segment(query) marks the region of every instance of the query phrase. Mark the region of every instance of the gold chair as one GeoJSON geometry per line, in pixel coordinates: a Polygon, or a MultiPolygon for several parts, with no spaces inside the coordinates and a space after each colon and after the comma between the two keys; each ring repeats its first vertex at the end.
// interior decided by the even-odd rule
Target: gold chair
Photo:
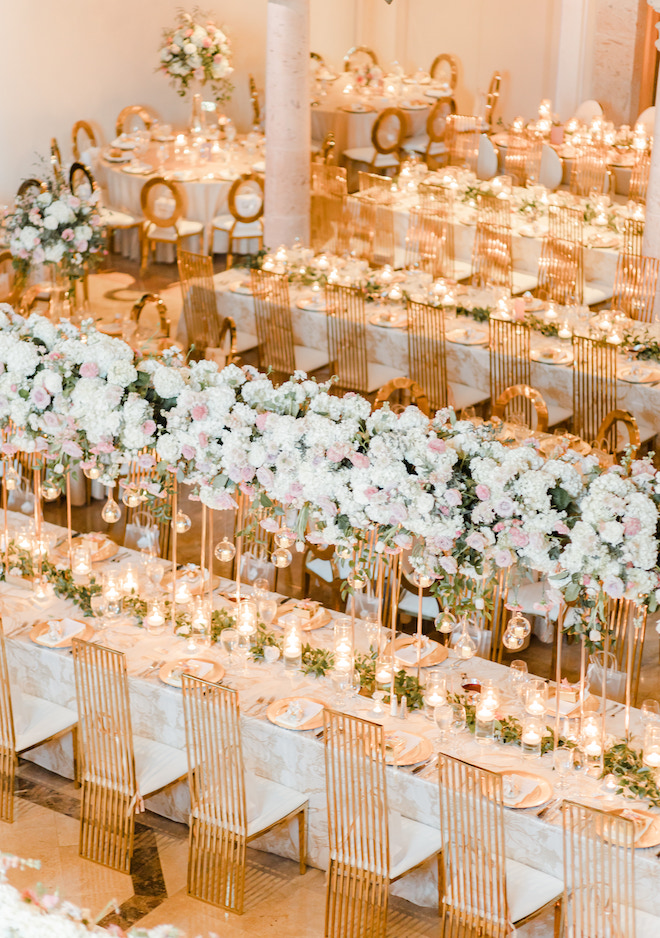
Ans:
{"type": "Polygon", "coordinates": [[[430,415],[428,399],[424,390],[417,382],[405,377],[399,377],[391,380],[377,391],[372,408],[373,411],[381,409],[386,401],[390,404],[390,409],[395,413],[400,413],[408,406],[417,406],[426,416],[430,415]]]}
{"type": "Polygon", "coordinates": [[[178,267],[182,292],[184,317],[189,348],[194,347],[196,356],[210,358],[228,365],[237,360],[237,356],[257,347],[258,341],[257,336],[246,332],[236,330],[234,321],[229,317],[222,319],[218,314],[213,273],[213,262],[209,256],[178,250],[178,267]],[[225,348],[227,335],[230,340],[229,349],[225,348]]]}
{"type": "Polygon", "coordinates": [[[181,350],[181,346],[171,336],[171,323],[167,313],[167,308],[160,295],[153,293],[145,293],[131,308],[130,319],[136,323],[135,343],[142,353],[157,356],[165,350],[176,346],[181,350]],[[158,327],[145,326],[143,312],[151,306],[155,307],[155,311],[158,317],[158,327]]]}
{"type": "Polygon", "coordinates": [[[352,46],[345,55],[343,60],[344,64],[344,71],[350,71],[362,65],[378,65],[378,60],[375,52],[368,47],[364,46],[352,46]]]}
{"type": "Polygon", "coordinates": [[[372,146],[351,148],[342,153],[345,159],[367,164],[371,173],[379,170],[398,169],[404,155],[403,144],[405,139],[407,122],[405,112],[396,107],[389,107],[381,111],[374,123],[371,135],[372,146]]]}
{"type": "Polygon", "coordinates": [[[644,223],[644,219],[630,218],[624,218],[622,222],[622,238],[621,253],[625,255],[634,255],[640,258],[643,253],[644,223]]]}
{"type": "Polygon", "coordinates": [[[616,347],[606,341],[573,334],[573,432],[590,444],[595,439],[606,416],[617,408],[616,347]]]}
{"type": "Polygon", "coordinates": [[[442,264],[447,254],[445,242],[448,234],[448,226],[439,212],[431,212],[423,208],[411,208],[409,214],[408,225],[406,233],[404,267],[408,269],[416,269],[429,273],[435,278],[442,276],[447,264],[442,264]]]}
{"type": "Polygon", "coordinates": [[[608,168],[607,155],[607,148],[599,145],[589,145],[580,149],[575,157],[570,180],[570,192],[580,196],[588,196],[594,188],[600,193],[605,193],[610,190],[611,178],[608,168]]]}
{"type": "MultiPolygon", "coordinates": [[[[501,319],[496,316],[490,316],[489,324],[490,399],[496,406],[501,396],[512,387],[531,387],[531,363],[530,352],[531,330],[529,324],[501,319]]],[[[570,419],[572,410],[547,403],[547,426],[554,426],[570,419]]],[[[536,406],[533,395],[521,394],[516,402],[522,405],[523,423],[530,428],[536,406]]],[[[493,414],[497,416],[502,415],[493,409],[493,414]]]]}
{"type": "Polygon", "coordinates": [[[315,252],[325,251],[335,253],[341,234],[344,205],[347,194],[347,177],[345,168],[324,163],[312,162],[311,168],[311,244],[315,252]]]}
{"type": "Polygon", "coordinates": [[[118,115],[116,123],[116,136],[119,137],[125,130],[125,125],[130,118],[132,126],[136,117],[142,124],[146,130],[150,130],[156,117],[146,108],[140,105],[131,105],[123,108],[118,115]]]}
{"type": "Polygon", "coordinates": [[[187,890],[189,895],[238,914],[243,914],[246,871],[246,844],[280,824],[298,818],[300,875],[306,873],[306,833],[308,800],[307,796],[270,780],[246,773],[243,759],[238,692],[184,673],[182,677],[182,694],[188,756],[191,808],[187,890]]]}
{"type": "MultiPolygon", "coordinates": [[[[140,220],[131,214],[120,210],[109,208],[104,205],[100,194],[97,204],[99,216],[105,231],[107,245],[109,250],[112,248],[114,235],[118,231],[125,231],[135,228],[140,228],[141,224],[140,220]]],[[[78,160],[72,163],[69,173],[69,184],[73,194],[86,198],[100,190],[90,167],[78,160]]]]}
{"type": "Polygon", "coordinates": [[[332,162],[333,152],[336,146],[336,141],[334,133],[328,132],[323,139],[319,149],[319,153],[322,163],[327,165],[332,162]]]}
{"type": "Polygon", "coordinates": [[[19,186],[16,198],[20,199],[26,196],[30,193],[30,190],[37,190],[36,195],[39,192],[45,192],[47,189],[45,182],[36,178],[29,178],[24,180],[19,186]]]}
{"type": "Polygon", "coordinates": [[[445,136],[448,116],[456,113],[456,105],[453,97],[448,97],[437,98],[428,116],[426,124],[426,132],[412,137],[404,142],[403,148],[406,152],[422,154],[429,169],[434,169],[447,159],[445,136]]]}
{"type": "Polygon", "coordinates": [[[632,414],[625,410],[615,409],[606,414],[599,427],[595,439],[597,448],[604,451],[606,450],[615,454],[619,453],[618,425],[622,424],[626,429],[628,436],[627,446],[631,446],[634,458],[641,443],[640,431],[637,422],[632,414]]]}
{"type": "Polygon", "coordinates": [[[447,186],[423,182],[418,187],[419,202],[422,209],[428,213],[436,215],[441,220],[443,232],[443,240],[435,242],[438,249],[437,268],[442,276],[448,279],[463,280],[471,275],[471,263],[455,258],[454,237],[454,209],[455,195],[453,189],[447,186]]]}
{"type": "Polygon", "coordinates": [[[541,137],[529,136],[522,134],[509,133],[507,143],[504,164],[504,173],[512,178],[514,185],[525,187],[529,182],[538,181],[542,156],[543,141],[541,137]]]}
{"type": "Polygon", "coordinates": [[[61,153],[57,139],[53,137],[50,144],[50,162],[54,175],[58,180],[63,181],[63,167],[61,153]]]}
{"type": "Polygon", "coordinates": [[[611,308],[621,310],[631,319],[652,323],[653,317],[660,262],[657,258],[622,253],[618,257],[611,308]]]}
{"type": "Polygon", "coordinates": [[[259,93],[257,89],[255,79],[251,73],[249,76],[249,92],[253,115],[252,126],[253,130],[259,130],[261,126],[261,110],[259,98],[259,93]]]}
{"type": "Polygon", "coordinates": [[[129,872],[133,849],[135,812],[143,807],[143,798],[165,788],[186,775],[187,765],[184,753],[166,744],[132,734],[125,654],[73,637],[72,652],[78,705],[82,791],[79,851],[81,856],[122,872],[129,872]]]}
{"type": "Polygon", "coordinates": [[[278,380],[286,380],[296,371],[313,372],[328,364],[328,355],[325,351],[295,344],[294,340],[289,291],[287,275],[263,270],[251,269],[251,285],[254,298],[258,343],[259,364],[262,369],[271,369],[278,380]]]}
{"type": "Polygon", "coordinates": [[[660,934],[660,918],[635,908],[635,825],[633,820],[610,812],[564,800],[562,807],[563,834],[565,935],[575,938],[598,938],[608,936],[626,938],[648,938],[660,934]]]}
{"type": "Polygon", "coordinates": [[[551,205],[548,207],[549,229],[548,233],[544,238],[539,262],[538,285],[538,294],[563,305],[570,305],[575,302],[582,303],[584,295],[583,228],[583,209],[551,205]]]}
{"type": "Polygon", "coordinates": [[[331,373],[337,376],[337,387],[345,391],[349,390],[368,395],[374,392],[390,380],[400,376],[396,370],[383,365],[368,361],[367,344],[367,325],[364,292],[358,287],[350,287],[327,283],[325,292],[326,298],[328,349],[330,360],[331,373]]]}
{"type": "Polygon", "coordinates": [[[81,156],[91,148],[95,148],[97,144],[96,136],[92,127],[87,121],[79,120],[73,126],[71,135],[73,156],[75,161],[82,162],[81,156]],[[79,136],[82,132],[86,139],[86,144],[81,148],[79,142],[79,136]]]}
{"type": "Polygon", "coordinates": [[[501,75],[498,71],[494,72],[490,82],[486,97],[485,108],[485,122],[488,132],[492,132],[494,120],[495,111],[499,98],[501,82],[501,75]]]}
{"type": "Polygon", "coordinates": [[[329,865],[326,882],[325,938],[386,938],[389,884],[436,856],[443,847],[439,831],[403,817],[392,816],[388,810],[384,731],[381,725],[326,708],[324,712],[324,733],[329,844],[329,865]]]}
{"type": "Polygon", "coordinates": [[[428,304],[407,299],[408,329],[408,369],[410,378],[425,390],[431,412],[450,406],[459,412],[466,408],[483,404],[489,398],[487,393],[475,388],[448,381],[445,337],[444,314],[442,309],[428,304]]]}
{"type": "Polygon", "coordinates": [[[441,82],[444,76],[444,85],[448,88],[452,98],[456,89],[458,78],[458,60],[452,55],[445,53],[441,53],[435,57],[431,65],[429,73],[432,80],[441,82]]]}
{"type": "Polygon", "coordinates": [[[645,151],[641,151],[637,153],[631,174],[629,193],[629,199],[642,204],[646,204],[651,158],[649,153],[645,151]]]}
{"type": "MultiPolygon", "coordinates": [[[[360,195],[349,195],[344,199],[341,225],[336,249],[340,253],[349,253],[366,260],[373,265],[396,264],[396,250],[394,234],[394,215],[389,203],[376,202],[368,194],[360,193],[360,195]]],[[[376,178],[370,174],[358,173],[361,178],[367,177],[376,178]]]]}
{"type": "Polygon", "coordinates": [[[563,886],[561,880],[506,857],[505,848],[505,825],[502,774],[477,767],[440,752],[438,759],[440,818],[444,844],[441,856],[441,938],[468,935],[486,935],[490,938],[507,938],[516,928],[555,907],[554,936],[560,938],[563,886]]]}
{"type": "Polygon", "coordinates": [[[148,180],[142,188],[140,198],[144,220],[141,232],[141,262],[140,273],[142,277],[146,271],[151,247],[158,242],[174,244],[178,252],[183,240],[197,235],[203,240],[204,230],[203,223],[185,218],[186,198],[184,189],[158,175],[148,180]]]}
{"type": "Polygon", "coordinates": [[[507,407],[511,402],[521,398],[532,403],[536,418],[536,425],[533,429],[539,432],[545,432],[548,427],[548,410],[544,399],[539,391],[527,385],[519,384],[506,388],[499,396],[492,407],[491,415],[505,421],[505,414],[507,407]]]}
{"type": "Polygon", "coordinates": [[[69,188],[74,196],[84,199],[89,199],[97,189],[97,186],[93,175],[90,169],[85,165],[78,161],[74,161],[71,165],[69,172],[69,188]]]}
{"type": "Polygon", "coordinates": [[[511,218],[511,203],[509,199],[496,196],[479,195],[476,231],[472,255],[472,282],[477,285],[489,285],[503,286],[514,295],[535,289],[538,282],[538,276],[519,270],[514,270],[513,261],[511,218]]]}
{"type": "MultiPolygon", "coordinates": [[[[208,235],[210,256],[216,251],[216,233],[221,233],[227,237],[226,256],[226,269],[232,266],[235,242],[257,239],[259,251],[263,246],[264,190],[262,180],[257,174],[250,173],[242,175],[234,181],[229,191],[228,200],[229,213],[215,216],[210,223],[208,235]]],[[[221,248],[219,253],[226,253],[221,248]]]]}
{"type": "Polygon", "coordinates": [[[476,174],[479,153],[480,133],[479,119],[473,116],[461,115],[449,115],[446,120],[445,139],[449,164],[466,168],[476,174]]]}
{"type": "Polygon", "coordinates": [[[50,740],[71,732],[74,758],[74,773],[76,777],[77,739],[78,713],[52,701],[24,693],[16,681],[13,686],[10,680],[4,631],[0,620],[0,820],[12,824],[14,819],[14,784],[18,755],[23,753],[50,740]]]}

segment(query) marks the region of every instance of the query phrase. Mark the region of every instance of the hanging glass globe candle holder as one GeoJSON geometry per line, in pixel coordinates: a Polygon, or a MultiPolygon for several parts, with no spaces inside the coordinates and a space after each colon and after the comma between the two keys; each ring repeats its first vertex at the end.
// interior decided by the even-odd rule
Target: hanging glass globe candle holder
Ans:
{"type": "Polygon", "coordinates": [[[93,465],[86,464],[83,468],[83,473],[85,477],[93,481],[99,479],[102,473],[102,468],[98,464],[94,463],[93,465]]]}
{"type": "Polygon", "coordinates": [[[524,636],[517,630],[507,627],[504,632],[502,638],[502,642],[505,648],[510,651],[518,651],[524,646],[524,636]]]}
{"type": "Polygon", "coordinates": [[[442,634],[449,634],[453,632],[457,624],[456,618],[445,606],[435,620],[434,624],[437,631],[442,634]]]}
{"type": "Polygon", "coordinates": [[[292,554],[287,548],[277,548],[271,555],[271,562],[278,568],[284,568],[289,566],[292,561],[292,554]]]}
{"type": "MultiPolygon", "coordinates": [[[[189,516],[179,509],[172,523],[172,527],[176,530],[177,534],[184,534],[189,531],[192,525],[192,522],[189,516]]],[[[139,497],[138,499],[138,505],[139,503],[139,497]]]]}
{"type": "Polygon", "coordinates": [[[135,490],[127,488],[124,491],[122,495],[122,501],[127,507],[131,508],[135,508],[141,503],[141,499],[139,495],[135,490]]]}
{"type": "Polygon", "coordinates": [[[523,615],[520,611],[516,611],[507,624],[507,628],[513,630],[516,634],[520,634],[523,639],[527,637],[531,634],[531,624],[528,618],[523,615]]]}
{"type": "Polygon", "coordinates": [[[473,657],[477,651],[477,644],[474,639],[470,636],[467,625],[467,616],[463,616],[461,630],[453,647],[455,652],[460,659],[467,660],[473,657]]]}
{"type": "Polygon", "coordinates": [[[430,587],[434,581],[435,577],[413,570],[410,575],[409,578],[414,585],[418,588],[426,589],[430,587]]]}
{"type": "Polygon", "coordinates": [[[217,560],[223,563],[229,563],[234,559],[236,552],[235,545],[226,538],[225,536],[221,541],[216,544],[214,551],[215,556],[217,560]]]}
{"type": "Polygon", "coordinates": [[[8,491],[14,491],[20,484],[20,476],[14,467],[6,465],[5,472],[5,486],[8,491]]]}
{"type": "Polygon", "coordinates": [[[109,492],[107,500],[102,510],[101,515],[102,519],[107,523],[112,524],[117,522],[121,517],[121,509],[119,505],[112,496],[111,492],[109,492]]]}
{"type": "Polygon", "coordinates": [[[353,552],[352,552],[351,548],[345,546],[343,547],[335,547],[335,553],[338,559],[343,560],[350,560],[353,552]]]}
{"type": "Polygon", "coordinates": [[[44,501],[49,502],[55,501],[61,495],[61,490],[59,486],[49,481],[45,481],[41,488],[41,494],[44,501]]]}
{"type": "Polygon", "coordinates": [[[282,530],[275,534],[274,537],[275,542],[278,548],[284,548],[286,549],[290,547],[295,543],[296,539],[295,535],[290,530],[282,530]]]}

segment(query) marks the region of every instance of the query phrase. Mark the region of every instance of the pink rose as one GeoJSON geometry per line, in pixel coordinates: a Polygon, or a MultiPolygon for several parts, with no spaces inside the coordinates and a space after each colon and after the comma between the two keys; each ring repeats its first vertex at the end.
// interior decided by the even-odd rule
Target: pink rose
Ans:
{"type": "Polygon", "coordinates": [[[154,420],[148,419],[150,420],[145,421],[142,427],[143,433],[148,436],[150,436],[154,434],[156,430],[156,424],[154,420]]]}
{"type": "Polygon", "coordinates": [[[368,468],[370,464],[369,458],[366,455],[358,453],[349,453],[349,458],[353,465],[358,468],[368,468]]]}
{"type": "Polygon", "coordinates": [[[185,459],[189,460],[193,459],[195,455],[195,448],[187,444],[182,445],[182,454],[185,459]]]}
{"type": "Polygon", "coordinates": [[[495,551],[494,559],[497,566],[502,568],[511,566],[514,562],[514,558],[511,551],[507,550],[495,551]]]}
{"type": "Polygon", "coordinates": [[[197,404],[192,408],[191,415],[193,420],[201,420],[205,419],[208,415],[208,409],[206,405],[202,404],[197,404]]]}
{"type": "Polygon", "coordinates": [[[512,543],[517,547],[522,548],[526,547],[529,542],[529,536],[519,528],[516,527],[511,530],[509,535],[512,543]]]}
{"type": "Polygon", "coordinates": [[[562,522],[557,522],[554,527],[555,532],[561,535],[568,535],[570,532],[570,530],[566,524],[562,522]]]}
{"type": "Polygon", "coordinates": [[[486,545],[486,541],[483,535],[478,532],[472,532],[467,536],[466,541],[467,546],[474,550],[481,552],[483,551],[486,545]]]}
{"type": "Polygon", "coordinates": [[[99,369],[97,364],[93,362],[84,362],[80,367],[80,376],[87,378],[93,378],[99,375],[99,369]]]}
{"type": "Polygon", "coordinates": [[[66,440],[62,445],[62,451],[73,458],[79,458],[83,455],[81,447],[75,441],[71,440],[66,440]]]}
{"type": "Polygon", "coordinates": [[[273,485],[274,481],[274,477],[273,473],[270,469],[263,467],[258,468],[256,474],[257,478],[261,485],[267,488],[273,485]]]}
{"type": "Polygon", "coordinates": [[[453,576],[457,573],[457,563],[456,559],[452,556],[443,556],[439,558],[440,565],[448,575],[453,576]]]}
{"type": "Polygon", "coordinates": [[[624,531],[627,536],[632,536],[636,535],[640,533],[642,527],[640,519],[636,517],[630,517],[625,520],[624,525],[624,531]]]}
{"type": "Polygon", "coordinates": [[[198,443],[201,448],[204,449],[208,446],[209,439],[207,433],[200,432],[198,436],[198,443]]]}
{"type": "Polygon", "coordinates": [[[428,448],[432,451],[436,453],[441,454],[446,451],[446,444],[444,440],[436,438],[433,438],[428,441],[428,448]]]}
{"type": "Polygon", "coordinates": [[[455,488],[452,488],[447,490],[445,494],[445,500],[448,505],[455,507],[462,503],[462,495],[459,490],[455,488]]]}
{"type": "Polygon", "coordinates": [[[476,485],[476,492],[477,498],[484,501],[490,498],[490,490],[487,485],[481,484],[476,485]]]}
{"type": "Polygon", "coordinates": [[[37,386],[33,389],[32,396],[32,400],[37,407],[43,409],[47,407],[51,400],[50,394],[42,387],[37,386]]]}

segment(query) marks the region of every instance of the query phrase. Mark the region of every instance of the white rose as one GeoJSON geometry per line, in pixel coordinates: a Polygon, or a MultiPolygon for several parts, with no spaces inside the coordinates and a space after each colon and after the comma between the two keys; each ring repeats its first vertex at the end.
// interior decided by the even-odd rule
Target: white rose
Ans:
{"type": "Polygon", "coordinates": [[[36,245],[39,241],[39,231],[34,227],[29,225],[21,230],[19,237],[20,245],[28,251],[33,250],[36,245]]]}
{"type": "Polygon", "coordinates": [[[36,203],[41,206],[45,206],[49,205],[52,200],[52,196],[50,192],[46,191],[47,192],[40,192],[37,196],[36,203]]]}
{"type": "Polygon", "coordinates": [[[190,43],[198,47],[202,47],[203,43],[207,36],[207,33],[205,29],[198,24],[194,29],[192,34],[190,38],[190,43]]]}
{"type": "Polygon", "coordinates": [[[41,376],[43,385],[48,392],[52,395],[62,392],[62,376],[56,372],[47,369],[43,371],[41,376]]]}
{"type": "Polygon", "coordinates": [[[93,232],[91,227],[87,225],[79,225],[74,230],[75,241],[88,241],[91,239],[93,232]]]}
{"type": "Polygon", "coordinates": [[[184,45],[183,50],[186,55],[190,56],[196,54],[198,48],[191,42],[189,42],[184,45]]]}
{"type": "Polygon", "coordinates": [[[59,263],[61,260],[65,252],[64,243],[60,242],[45,249],[45,261],[53,263],[59,263]]]}
{"type": "Polygon", "coordinates": [[[107,370],[107,379],[110,384],[116,384],[122,387],[125,387],[137,379],[137,371],[130,362],[123,360],[117,360],[110,363],[107,370]]]}
{"type": "Polygon", "coordinates": [[[74,214],[70,207],[60,200],[54,200],[46,209],[46,217],[49,215],[53,215],[57,220],[59,222],[64,224],[72,222],[75,218],[74,214]]]}
{"type": "Polygon", "coordinates": [[[160,61],[165,63],[170,61],[172,58],[172,54],[167,48],[161,49],[160,57],[160,61]]]}
{"type": "Polygon", "coordinates": [[[49,230],[56,230],[58,227],[58,222],[54,215],[46,215],[44,219],[44,227],[49,230]]]}

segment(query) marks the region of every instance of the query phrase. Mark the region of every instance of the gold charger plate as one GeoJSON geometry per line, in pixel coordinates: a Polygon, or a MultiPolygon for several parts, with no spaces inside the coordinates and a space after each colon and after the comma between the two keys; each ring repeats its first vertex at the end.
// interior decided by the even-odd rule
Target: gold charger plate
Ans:
{"type": "Polygon", "coordinates": [[[33,642],[47,648],[66,648],[71,646],[73,636],[89,642],[95,633],[93,628],[80,620],[76,620],[81,622],[81,630],[73,635],[69,635],[54,645],[47,642],[38,640],[49,631],[48,621],[37,622],[30,631],[29,636],[33,642]]]}
{"type": "Polygon", "coordinates": [[[554,348],[545,347],[531,350],[530,355],[531,360],[540,363],[550,365],[567,365],[572,363],[573,359],[573,354],[570,349],[554,348]]]}
{"type": "Polygon", "coordinates": [[[455,328],[446,333],[446,340],[452,343],[470,346],[482,346],[488,344],[488,336],[485,331],[474,329],[469,329],[455,328]]]}
{"type": "Polygon", "coordinates": [[[388,765],[400,766],[413,765],[419,762],[423,762],[433,754],[433,744],[428,738],[404,731],[394,731],[385,735],[386,749],[385,760],[388,765]],[[387,747],[388,740],[393,737],[404,738],[402,737],[414,738],[418,740],[416,744],[403,751],[398,755],[391,750],[388,754],[387,747]]]}
{"type": "MultiPolygon", "coordinates": [[[[119,548],[115,542],[104,534],[99,534],[95,536],[95,532],[89,532],[91,533],[72,538],[72,549],[82,546],[88,546],[92,548],[91,559],[92,563],[101,563],[111,558],[118,552],[119,548]]],[[[65,539],[53,552],[55,557],[62,560],[68,560],[68,540],[65,539]]]]}
{"type": "Polygon", "coordinates": [[[551,783],[543,777],[526,771],[514,769],[505,769],[500,772],[503,778],[506,776],[516,776],[533,779],[537,782],[536,787],[531,791],[521,800],[513,804],[508,803],[505,797],[503,800],[504,805],[512,809],[520,809],[540,806],[552,798],[553,791],[551,783]]]}
{"type": "MultiPolygon", "coordinates": [[[[301,627],[302,631],[306,632],[316,630],[324,627],[332,621],[332,616],[325,608],[320,607],[317,613],[309,620],[302,620],[303,623],[301,627]]],[[[295,613],[296,604],[296,600],[289,600],[279,606],[276,615],[275,625],[278,625],[277,620],[284,615],[295,613]]]]}
{"type": "Polygon", "coordinates": [[[654,847],[660,845],[660,815],[635,808],[620,808],[607,812],[612,815],[620,817],[625,816],[628,811],[646,820],[648,818],[651,822],[648,827],[644,830],[640,836],[635,838],[634,844],[635,848],[643,848],[654,847]]]}
{"type": "MultiPolygon", "coordinates": [[[[420,667],[430,667],[443,662],[448,656],[448,651],[447,647],[439,643],[434,643],[435,647],[420,660],[420,667]]],[[[397,650],[413,644],[415,640],[415,636],[401,636],[396,639],[394,644],[395,650],[395,658],[397,650]]],[[[417,667],[417,663],[407,663],[404,661],[400,662],[404,668],[413,668],[417,667]]]]}
{"type": "Polygon", "coordinates": [[[214,683],[218,683],[224,675],[225,671],[224,667],[214,659],[192,655],[188,658],[184,658],[174,662],[168,662],[161,667],[158,673],[159,679],[170,686],[181,688],[182,683],[180,677],[174,677],[173,673],[175,669],[180,668],[184,671],[202,679],[214,683]],[[210,664],[212,667],[203,674],[197,674],[191,666],[196,662],[202,662],[210,664]]]}
{"type": "Polygon", "coordinates": [[[266,716],[270,722],[283,728],[295,731],[299,731],[319,728],[323,726],[323,712],[325,707],[325,703],[319,699],[304,695],[297,695],[283,698],[272,703],[268,708],[266,712],[266,716]],[[281,714],[285,711],[290,703],[297,700],[307,700],[321,705],[322,709],[316,714],[297,726],[293,726],[280,721],[281,714]]]}

